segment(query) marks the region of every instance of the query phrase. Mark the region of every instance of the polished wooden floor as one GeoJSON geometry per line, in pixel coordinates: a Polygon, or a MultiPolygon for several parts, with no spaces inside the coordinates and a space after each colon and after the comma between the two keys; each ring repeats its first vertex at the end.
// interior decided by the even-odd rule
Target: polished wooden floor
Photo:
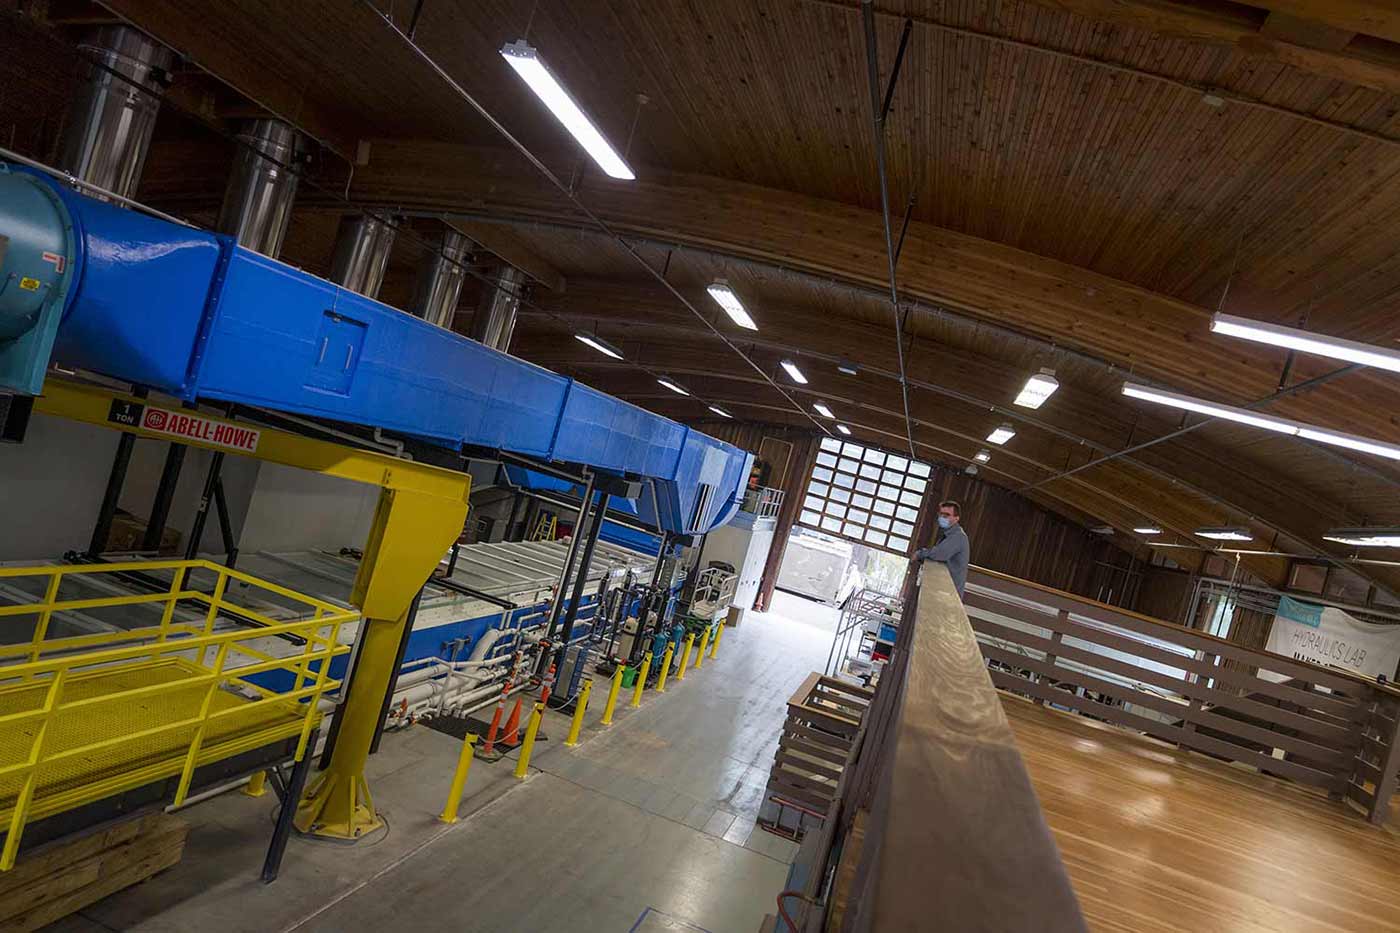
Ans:
{"type": "Polygon", "coordinates": [[[1359,814],[1310,790],[1070,714],[1045,709],[1003,693],[1003,703],[1089,924],[1095,931],[1400,931],[1400,831],[1370,826],[1359,814]]]}

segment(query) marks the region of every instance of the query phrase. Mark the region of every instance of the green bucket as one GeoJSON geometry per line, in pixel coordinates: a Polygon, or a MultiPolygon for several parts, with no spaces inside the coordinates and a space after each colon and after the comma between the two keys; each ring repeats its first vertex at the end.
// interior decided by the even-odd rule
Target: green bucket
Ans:
{"type": "Polygon", "coordinates": [[[631,688],[634,686],[638,673],[637,669],[627,666],[624,670],[621,686],[624,688],[631,688]]]}

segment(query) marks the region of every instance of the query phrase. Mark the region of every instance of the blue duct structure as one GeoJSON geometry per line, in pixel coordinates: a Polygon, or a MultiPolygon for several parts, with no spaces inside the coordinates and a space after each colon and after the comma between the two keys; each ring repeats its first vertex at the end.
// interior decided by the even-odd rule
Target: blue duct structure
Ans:
{"type": "Polygon", "coordinates": [[[646,495],[638,505],[642,519],[677,534],[701,534],[728,521],[739,507],[752,455],[686,427],[237,245],[235,239],[160,220],[81,195],[48,175],[0,163],[0,389],[39,395],[49,362],[110,376],[190,401],[215,400],[391,430],[450,449],[487,448],[656,480],[656,507],[646,495]]]}

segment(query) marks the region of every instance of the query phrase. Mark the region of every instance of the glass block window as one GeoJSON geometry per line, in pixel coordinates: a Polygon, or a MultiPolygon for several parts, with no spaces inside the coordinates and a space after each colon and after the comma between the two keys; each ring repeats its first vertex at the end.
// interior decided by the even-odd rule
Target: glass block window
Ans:
{"type": "Polygon", "coordinates": [[[912,537],[921,502],[930,480],[931,468],[928,464],[850,442],[827,438],[822,440],[798,519],[799,524],[872,546],[905,554],[913,547],[912,537]]]}

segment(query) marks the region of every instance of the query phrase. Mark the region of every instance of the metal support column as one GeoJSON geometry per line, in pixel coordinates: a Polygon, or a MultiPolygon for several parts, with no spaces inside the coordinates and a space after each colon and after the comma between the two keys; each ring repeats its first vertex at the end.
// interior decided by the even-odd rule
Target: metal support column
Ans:
{"type": "Polygon", "coordinates": [[[611,496],[605,491],[600,493],[598,501],[593,511],[593,520],[587,534],[587,539],[575,578],[568,608],[565,615],[555,661],[558,670],[562,671],[565,652],[570,642],[582,599],[590,566],[603,525],[606,512],[611,496]]]}
{"type": "Polygon", "coordinates": [[[546,638],[552,638],[557,630],[568,583],[577,557],[581,536],[593,498],[596,475],[589,472],[580,506],[576,516],[565,563],[556,586],[556,597],[551,606],[546,629],[546,638]]]}
{"type": "Polygon", "coordinates": [[[319,727],[311,731],[306,747],[301,759],[295,763],[281,800],[281,805],[262,871],[261,880],[265,883],[271,883],[277,879],[288,839],[292,830],[298,802],[305,788],[313,757],[312,753],[319,735],[319,727]]]}
{"type": "Polygon", "coordinates": [[[165,527],[183,466],[186,450],[185,445],[172,443],[168,452],[154,499],[142,546],[145,551],[158,552],[165,527]]]}
{"type": "Polygon", "coordinates": [[[221,452],[215,452],[211,459],[200,501],[190,533],[185,555],[186,560],[192,560],[196,558],[204,532],[210,508],[215,496],[215,490],[219,483],[225,455],[221,452]]]}
{"type": "Polygon", "coordinates": [[[421,588],[410,605],[407,620],[398,648],[395,664],[384,696],[380,714],[368,754],[376,754],[379,749],[387,716],[389,712],[400,675],[408,645],[412,635],[423,593],[421,588]]]}

